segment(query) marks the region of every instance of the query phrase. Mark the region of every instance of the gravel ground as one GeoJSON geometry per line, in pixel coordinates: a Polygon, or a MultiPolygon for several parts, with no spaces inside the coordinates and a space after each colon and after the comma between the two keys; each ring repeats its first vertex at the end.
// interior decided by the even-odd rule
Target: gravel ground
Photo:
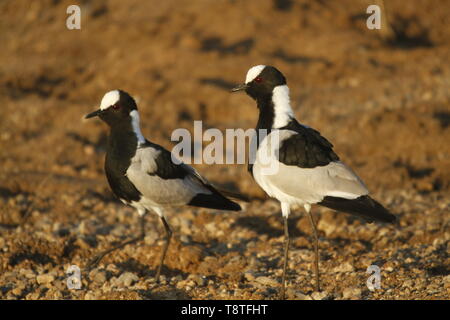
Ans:
{"type": "Polygon", "coordinates": [[[174,233],[159,286],[153,280],[164,242],[162,225],[155,215],[148,215],[146,240],[108,255],[94,270],[84,270],[88,261],[97,253],[138,234],[138,215],[113,197],[104,177],[103,166],[107,128],[99,121],[81,122],[82,115],[92,111],[106,91],[120,87],[138,98],[144,135],[171,150],[170,133],[179,127],[193,131],[193,121],[203,119],[204,128],[254,128],[257,112],[252,101],[244,95],[231,95],[226,90],[243,79],[248,67],[261,63],[275,65],[287,75],[297,119],[317,129],[335,145],[335,150],[364,180],[374,196],[400,218],[397,225],[367,224],[353,217],[318,207],[312,207],[319,228],[322,292],[314,292],[313,254],[309,221],[299,210],[290,217],[291,246],[287,278],[287,299],[450,299],[450,63],[450,2],[437,0],[389,1],[387,7],[394,35],[389,38],[365,28],[364,14],[369,1],[182,1],[82,1],[82,30],[70,31],[65,28],[66,10],[71,1],[43,1],[5,1],[0,4],[2,48],[0,52],[0,212],[0,299],[276,299],[282,278],[283,226],[278,202],[267,198],[248,174],[245,165],[194,165],[198,171],[219,186],[250,195],[251,201],[238,213],[184,207],[167,212],[174,233]],[[381,272],[380,290],[370,291],[366,284],[368,266],[377,265],[381,272]],[[66,272],[73,264],[81,269],[81,289],[68,289],[66,272]]]}

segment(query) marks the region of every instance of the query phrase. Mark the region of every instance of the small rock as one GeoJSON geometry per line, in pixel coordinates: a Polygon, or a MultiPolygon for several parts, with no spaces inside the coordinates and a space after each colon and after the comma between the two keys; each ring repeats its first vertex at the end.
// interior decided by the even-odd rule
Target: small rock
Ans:
{"type": "Polygon", "coordinates": [[[60,280],[56,280],[52,283],[52,287],[59,291],[57,292],[67,289],[67,279],[63,280],[65,281],[60,280]]]}
{"type": "Polygon", "coordinates": [[[122,274],[121,274],[116,283],[119,287],[128,287],[132,285],[133,283],[138,281],[139,279],[139,277],[135,274],[130,272],[126,272],[122,274]]]}
{"type": "Polygon", "coordinates": [[[106,270],[112,273],[118,273],[119,271],[118,267],[114,264],[108,264],[106,268],[106,270]]]}
{"type": "Polygon", "coordinates": [[[145,237],[144,240],[146,245],[152,245],[156,243],[158,239],[158,234],[155,232],[148,232],[145,237]]]}
{"type": "Polygon", "coordinates": [[[191,242],[189,236],[183,234],[183,235],[180,236],[180,241],[185,244],[189,244],[191,242]]]}
{"type": "Polygon", "coordinates": [[[159,279],[159,283],[163,285],[167,283],[167,279],[165,275],[160,275],[159,279]]]}
{"type": "Polygon", "coordinates": [[[173,283],[177,283],[183,280],[182,276],[180,275],[176,275],[178,276],[172,277],[170,281],[173,283]]]}
{"type": "Polygon", "coordinates": [[[88,243],[81,238],[77,238],[75,242],[74,241],[74,245],[80,247],[80,248],[85,250],[90,249],[90,247],[88,243]]]}
{"type": "Polygon", "coordinates": [[[83,151],[84,151],[86,155],[93,155],[95,151],[94,147],[90,145],[88,145],[84,147],[83,151]]]}
{"type": "Polygon", "coordinates": [[[35,278],[36,276],[34,272],[32,271],[34,270],[28,269],[22,269],[18,272],[22,275],[29,279],[35,278]]]}
{"type": "Polygon", "coordinates": [[[97,300],[98,298],[96,294],[92,292],[87,292],[84,297],[85,300],[97,300]]]}
{"type": "Polygon", "coordinates": [[[23,290],[23,289],[18,287],[16,288],[15,288],[11,291],[14,295],[19,296],[20,296],[23,290]]]}
{"type": "Polygon", "coordinates": [[[342,263],[344,264],[339,265],[333,269],[333,272],[350,272],[354,271],[354,267],[348,262],[342,263]]]}
{"type": "Polygon", "coordinates": [[[190,281],[187,280],[183,280],[176,283],[176,288],[179,289],[185,289],[186,286],[188,286],[188,282],[190,281]]]}
{"type": "Polygon", "coordinates": [[[192,222],[188,219],[180,217],[179,220],[180,230],[181,234],[191,235],[192,233],[192,222]]]}
{"type": "Polygon", "coordinates": [[[312,300],[312,298],[308,295],[306,295],[300,291],[296,290],[295,290],[292,288],[287,288],[286,291],[286,296],[289,298],[287,299],[305,300],[312,300]]]}
{"type": "Polygon", "coordinates": [[[414,283],[413,282],[413,281],[409,279],[405,281],[404,282],[402,286],[406,288],[412,288],[414,283]]]}
{"type": "Polygon", "coordinates": [[[59,291],[54,291],[51,297],[51,299],[56,300],[62,299],[63,297],[61,292],[59,291]]]}
{"type": "Polygon", "coordinates": [[[244,276],[247,281],[254,281],[255,279],[255,275],[251,272],[246,272],[245,271],[244,276]]]}
{"type": "Polygon", "coordinates": [[[335,223],[326,220],[329,220],[327,219],[320,219],[320,220],[317,226],[318,229],[325,232],[326,236],[328,236],[333,233],[336,229],[336,227],[335,223]]]}
{"type": "Polygon", "coordinates": [[[97,269],[95,269],[90,272],[89,276],[92,281],[98,284],[102,284],[103,283],[107,280],[106,276],[106,272],[102,270],[100,271],[97,269]]]}
{"type": "Polygon", "coordinates": [[[196,274],[193,274],[189,276],[188,279],[192,280],[197,286],[204,286],[206,282],[205,278],[201,276],[196,274]]]}
{"type": "Polygon", "coordinates": [[[276,287],[280,284],[277,281],[271,278],[264,276],[260,276],[255,279],[255,281],[261,284],[267,286],[271,286],[276,287]]]}
{"type": "Polygon", "coordinates": [[[343,298],[346,299],[359,299],[361,298],[362,290],[358,288],[345,288],[343,292],[343,298]]]}
{"type": "Polygon", "coordinates": [[[212,222],[210,223],[208,223],[204,225],[204,227],[208,232],[212,234],[216,234],[218,230],[216,224],[217,223],[212,222]]]}
{"type": "Polygon", "coordinates": [[[39,298],[40,293],[38,292],[31,292],[33,293],[29,293],[26,297],[26,299],[31,300],[38,300],[39,298]]]}
{"type": "Polygon", "coordinates": [[[41,274],[36,277],[36,282],[37,280],[38,284],[47,284],[51,283],[55,279],[53,275],[49,274],[41,274]]]}
{"type": "Polygon", "coordinates": [[[315,300],[324,300],[328,295],[329,294],[325,291],[320,291],[322,292],[315,292],[310,296],[315,300]]]}

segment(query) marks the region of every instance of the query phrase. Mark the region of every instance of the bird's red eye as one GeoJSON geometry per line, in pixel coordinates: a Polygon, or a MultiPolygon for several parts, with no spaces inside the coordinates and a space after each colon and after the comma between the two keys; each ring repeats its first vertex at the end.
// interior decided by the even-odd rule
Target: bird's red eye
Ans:
{"type": "Polygon", "coordinates": [[[115,104],[112,106],[114,110],[116,110],[120,108],[120,105],[119,104],[115,104]]]}
{"type": "Polygon", "coordinates": [[[264,80],[260,77],[256,77],[254,81],[258,83],[260,83],[264,80]]]}

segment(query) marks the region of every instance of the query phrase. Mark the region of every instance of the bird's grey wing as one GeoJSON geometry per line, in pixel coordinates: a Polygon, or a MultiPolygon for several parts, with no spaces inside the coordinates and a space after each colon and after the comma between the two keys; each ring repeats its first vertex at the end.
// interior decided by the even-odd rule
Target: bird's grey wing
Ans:
{"type": "MultiPolygon", "coordinates": [[[[368,194],[368,190],[362,181],[352,170],[339,160],[333,160],[335,157],[324,146],[317,146],[312,142],[306,140],[318,138],[307,138],[296,131],[290,130],[279,130],[279,142],[270,146],[276,149],[272,161],[264,165],[264,161],[257,161],[253,169],[253,173],[258,182],[268,194],[277,198],[287,196],[286,202],[297,198],[309,203],[316,203],[322,200],[326,196],[332,196],[353,199],[363,195],[368,194]],[[306,146],[311,146],[305,149],[294,143],[296,141],[303,141],[306,146]],[[309,167],[315,162],[324,163],[313,167],[309,167]],[[269,165],[272,166],[272,170],[267,170],[269,165]]],[[[260,148],[261,153],[267,152],[263,149],[267,146],[263,142],[260,148]]]]}
{"type": "Polygon", "coordinates": [[[310,204],[315,203],[332,209],[349,213],[359,216],[369,221],[375,221],[392,222],[396,220],[395,216],[375,200],[368,196],[368,190],[362,181],[351,169],[341,162],[332,149],[332,145],[315,130],[294,121],[279,133],[278,144],[272,144],[275,156],[272,162],[278,165],[277,170],[269,170],[270,174],[264,175],[260,164],[254,167],[253,173],[258,182],[268,194],[287,204],[310,204]]]}
{"type": "Polygon", "coordinates": [[[187,165],[177,161],[173,163],[171,153],[158,145],[147,143],[145,147],[138,149],[127,172],[127,176],[142,194],[140,201],[144,206],[171,206],[188,205],[223,210],[230,210],[237,211],[241,209],[239,205],[231,201],[218,192],[214,187],[193,168],[187,165]]]}
{"type": "Polygon", "coordinates": [[[325,166],[313,168],[302,168],[295,166],[286,166],[280,162],[279,167],[275,174],[265,176],[270,185],[274,186],[277,190],[292,197],[299,198],[307,202],[314,203],[321,201],[326,196],[331,196],[349,199],[354,199],[362,195],[368,194],[368,190],[359,177],[349,168],[341,162],[333,162],[325,166]]]}
{"type": "Polygon", "coordinates": [[[142,194],[144,197],[158,205],[181,205],[189,203],[198,193],[211,194],[211,192],[202,182],[197,175],[193,175],[189,167],[182,163],[177,164],[172,161],[170,152],[156,145],[151,144],[138,149],[127,171],[127,176],[130,180],[142,194]]]}

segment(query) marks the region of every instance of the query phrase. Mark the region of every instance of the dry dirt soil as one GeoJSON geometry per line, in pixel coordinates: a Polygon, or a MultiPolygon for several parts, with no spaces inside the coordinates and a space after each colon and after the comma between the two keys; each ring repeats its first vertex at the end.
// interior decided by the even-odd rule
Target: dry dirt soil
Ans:
{"type": "Polygon", "coordinates": [[[96,108],[105,92],[120,87],[138,99],[144,136],[170,149],[177,143],[170,140],[172,131],[180,127],[193,131],[194,120],[203,120],[203,128],[254,128],[258,115],[253,101],[244,94],[229,94],[230,87],[243,81],[247,70],[258,63],[277,66],[287,77],[296,116],[302,122],[317,129],[334,144],[337,154],[365,180],[373,196],[399,217],[397,225],[367,224],[349,215],[317,207],[312,209],[319,228],[322,292],[314,292],[313,254],[309,221],[300,209],[289,218],[292,237],[287,279],[288,299],[450,299],[449,251],[450,158],[450,2],[445,0],[386,1],[387,24],[379,31],[366,29],[366,7],[375,1],[235,0],[81,1],[81,30],[66,29],[66,8],[75,1],[39,1],[13,0],[0,2],[0,299],[276,299],[281,281],[283,226],[278,202],[268,199],[246,171],[246,165],[194,165],[197,170],[218,186],[251,195],[251,202],[243,205],[242,212],[223,212],[185,207],[169,210],[168,217],[175,234],[163,270],[162,284],[156,285],[153,279],[164,239],[162,226],[156,215],[147,216],[147,235],[144,242],[127,247],[105,258],[95,270],[85,271],[86,263],[97,253],[138,234],[137,213],[116,200],[108,187],[103,170],[107,127],[98,120],[82,121],[82,117],[96,108]],[[373,292],[366,287],[366,268],[376,264],[381,270],[381,288],[373,292]],[[73,264],[81,269],[82,289],[68,290],[66,270],[73,264]]]}

